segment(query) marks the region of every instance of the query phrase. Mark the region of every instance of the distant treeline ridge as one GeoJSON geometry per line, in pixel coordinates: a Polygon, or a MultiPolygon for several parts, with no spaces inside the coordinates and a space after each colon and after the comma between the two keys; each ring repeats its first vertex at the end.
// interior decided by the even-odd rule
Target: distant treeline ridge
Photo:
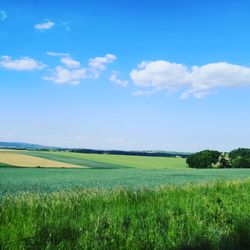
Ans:
{"type": "Polygon", "coordinates": [[[190,153],[183,152],[163,151],[152,150],[144,151],[136,151],[114,150],[106,150],[74,148],[55,147],[45,146],[34,144],[23,143],[17,142],[0,142],[0,148],[4,149],[23,150],[27,150],[48,151],[63,151],[81,153],[96,154],[100,154],[121,155],[141,156],[162,157],[180,157],[184,158],[189,157],[190,153]]]}

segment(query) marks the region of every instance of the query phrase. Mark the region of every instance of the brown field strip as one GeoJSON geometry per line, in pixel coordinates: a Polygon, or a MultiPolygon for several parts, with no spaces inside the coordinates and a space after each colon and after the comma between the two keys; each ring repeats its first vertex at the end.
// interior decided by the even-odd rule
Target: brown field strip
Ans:
{"type": "Polygon", "coordinates": [[[87,167],[75,165],[57,161],[49,160],[37,157],[25,155],[18,152],[19,151],[5,150],[0,150],[0,162],[6,164],[14,166],[23,167],[38,167],[57,168],[87,168],[87,167]]]}

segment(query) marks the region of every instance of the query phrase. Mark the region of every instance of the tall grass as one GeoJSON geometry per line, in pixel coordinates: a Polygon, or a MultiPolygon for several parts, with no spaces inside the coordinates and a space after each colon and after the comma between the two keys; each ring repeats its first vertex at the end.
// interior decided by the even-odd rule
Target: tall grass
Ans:
{"type": "Polygon", "coordinates": [[[183,249],[228,249],[250,249],[250,180],[242,182],[220,182],[212,184],[194,185],[188,185],[180,187],[168,187],[151,190],[136,190],[117,189],[112,191],[104,190],[78,190],[70,192],[60,192],[48,194],[42,193],[38,194],[24,193],[16,196],[10,195],[3,196],[0,201],[0,249],[183,249]]]}

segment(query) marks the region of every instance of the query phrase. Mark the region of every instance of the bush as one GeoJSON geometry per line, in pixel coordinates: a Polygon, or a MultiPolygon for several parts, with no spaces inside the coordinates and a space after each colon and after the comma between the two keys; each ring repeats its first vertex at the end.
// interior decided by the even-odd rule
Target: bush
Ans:
{"type": "Polygon", "coordinates": [[[219,156],[220,158],[221,154],[219,151],[209,150],[206,150],[199,152],[188,157],[186,161],[190,168],[212,168],[219,160],[219,156]]]}

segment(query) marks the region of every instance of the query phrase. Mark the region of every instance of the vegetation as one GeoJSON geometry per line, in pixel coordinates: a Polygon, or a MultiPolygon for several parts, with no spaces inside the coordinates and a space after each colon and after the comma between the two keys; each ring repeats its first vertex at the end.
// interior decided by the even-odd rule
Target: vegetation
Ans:
{"type": "Polygon", "coordinates": [[[217,151],[207,150],[202,151],[192,155],[188,157],[186,161],[190,168],[250,168],[250,149],[240,148],[239,149],[231,151],[230,153],[222,153],[217,151]]]}
{"type": "MultiPolygon", "coordinates": [[[[0,249],[118,249],[171,249],[175,250],[194,249],[250,249],[250,233],[249,229],[250,217],[250,178],[250,169],[194,169],[186,168],[185,159],[181,158],[129,156],[123,155],[88,154],[68,152],[34,151],[13,151],[8,156],[11,161],[18,160],[26,158],[78,166],[85,166],[89,168],[64,169],[46,168],[20,168],[9,165],[10,161],[6,161],[6,155],[2,154],[0,160],[0,249]],[[5,164],[1,161],[5,157],[5,164]]],[[[214,151],[208,151],[195,155],[195,159],[203,160],[211,167],[227,166],[229,159],[237,160],[246,158],[247,152],[241,150],[225,154],[214,151]]],[[[187,160],[192,162],[192,156],[187,160]]]]}
{"type": "Polygon", "coordinates": [[[0,142],[0,148],[6,149],[25,150],[47,151],[58,151],[67,152],[65,151],[74,152],[92,154],[101,154],[122,155],[147,156],[156,157],[186,157],[191,154],[189,153],[182,152],[162,151],[135,151],[113,150],[102,150],[88,149],[74,148],[54,147],[41,145],[25,143],[11,142],[0,142]]]}
{"type": "Polygon", "coordinates": [[[127,188],[135,190],[143,188],[156,188],[160,186],[173,185],[182,185],[190,183],[195,183],[212,182],[218,180],[241,180],[250,177],[250,169],[184,169],[160,170],[154,169],[114,169],[61,169],[39,168],[12,168],[6,167],[4,168],[0,168],[0,196],[6,194],[17,194],[21,192],[30,192],[37,193],[46,192],[73,191],[84,188],[93,189],[106,189],[110,190],[114,188],[127,188]]]}
{"type": "Polygon", "coordinates": [[[250,149],[239,148],[239,149],[231,151],[229,154],[230,159],[232,166],[232,167],[237,168],[250,168],[250,149]]]}
{"type": "Polygon", "coordinates": [[[166,169],[186,168],[187,166],[184,158],[176,157],[160,157],[138,156],[119,155],[99,154],[88,154],[68,152],[51,152],[29,151],[23,151],[24,154],[47,159],[52,160],[64,162],[66,163],[89,167],[90,168],[102,168],[109,169],[114,168],[112,169],[123,168],[136,168],[159,169],[166,169]]]}
{"type": "Polygon", "coordinates": [[[186,161],[190,168],[210,168],[219,161],[219,158],[221,154],[220,152],[211,150],[205,150],[200,152],[199,152],[188,157],[186,161]]]}
{"type": "Polygon", "coordinates": [[[119,189],[111,191],[99,190],[80,190],[73,192],[62,192],[49,194],[35,193],[25,193],[17,196],[7,195],[0,199],[0,213],[1,217],[0,236],[0,249],[140,249],[220,249],[233,250],[238,249],[245,250],[250,249],[250,209],[250,180],[243,182],[234,182],[230,183],[224,182],[206,185],[190,185],[179,187],[167,187],[154,190],[140,190],[136,191],[123,189],[119,189]]]}
{"type": "Polygon", "coordinates": [[[12,166],[27,167],[48,167],[67,168],[79,168],[79,166],[77,165],[62,162],[33,156],[27,155],[20,153],[22,151],[8,150],[0,150],[0,160],[1,164],[4,164],[12,166]]]}
{"type": "Polygon", "coordinates": [[[73,152],[81,153],[94,154],[102,154],[119,155],[138,156],[142,156],[161,157],[181,157],[185,158],[191,154],[189,153],[178,152],[160,151],[133,151],[115,150],[102,150],[84,149],[60,149],[63,151],[68,150],[66,151],[73,152]]]}

